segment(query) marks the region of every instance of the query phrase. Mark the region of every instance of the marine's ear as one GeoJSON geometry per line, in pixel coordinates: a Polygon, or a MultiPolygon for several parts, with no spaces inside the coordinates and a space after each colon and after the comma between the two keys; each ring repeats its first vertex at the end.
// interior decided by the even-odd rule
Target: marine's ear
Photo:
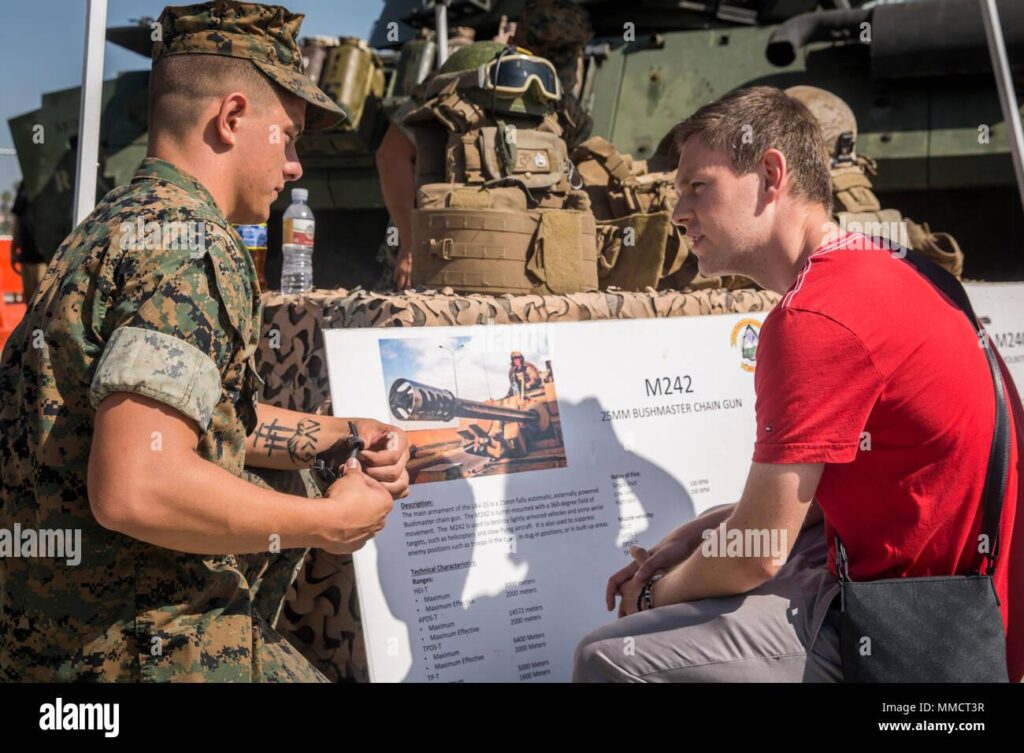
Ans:
{"type": "Polygon", "coordinates": [[[241,118],[254,112],[250,98],[241,91],[228,94],[220,99],[220,103],[217,111],[214,115],[214,131],[221,142],[227,146],[235,146],[241,118]]]}

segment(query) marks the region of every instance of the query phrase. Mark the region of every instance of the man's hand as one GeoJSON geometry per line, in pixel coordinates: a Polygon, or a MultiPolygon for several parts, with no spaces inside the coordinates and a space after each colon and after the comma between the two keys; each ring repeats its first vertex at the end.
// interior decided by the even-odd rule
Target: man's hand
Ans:
{"type": "Polygon", "coordinates": [[[693,527],[689,524],[684,524],[671,533],[649,551],[641,547],[633,546],[630,553],[634,560],[610,577],[606,589],[606,606],[609,611],[615,609],[616,595],[622,596],[618,613],[619,618],[636,611],[636,600],[641,588],[654,573],[667,570],[681,562],[692,553],[700,539],[693,536],[693,527]]]}
{"type": "Polygon", "coordinates": [[[411,287],[412,259],[412,253],[403,247],[398,253],[393,277],[396,290],[400,292],[411,287]]]}
{"type": "Polygon", "coordinates": [[[365,443],[365,449],[360,453],[365,474],[380,483],[392,496],[396,500],[408,496],[409,477],[406,468],[409,458],[408,438],[405,432],[394,426],[371,419],[352,419],[359,434],[365,443]]]}
{"type": "Polygon", "coordinates": [[[384,528],[386,517],[393,507],[393,497],[383,485],[362,471],[358,462],[354,458],[346,463],[343,476],[328,489],[327,499],[336,504],[335,515],[330,516],[332,523],[324,533],[325,540],[319,547],[333,554],[348,554],[362,548],[366,542],[384,528]]]}
{"type": "MultiPolygon", "coordinates": [[[[736,505],[723,505],[707,511],[693,520],[678,527],[648,551],[640,547],[633,547],[630,552],[634,560],[611,576],[606,587],[606,606],[609,611],[615,609],[615,597],[629,589],[632,593],[632,608],[635,612],[636,597],[645,582],[657,572],[670,570],[691,555],[702,541],[702,530],[715,527],[730,514],[736,505]]],[[[620,606],[619,617],[624,615],[620,606]]]]}
{"type": "MultiPolygon", "coordinates": [[[[639,568],[651,569],[652,553],[641,547],[635,546],[630,549],[630,553],[634,560],[630,567],[637,571],[618,588],[618,592],[621,598],[618,613],[619,618],[638,612],[638,599],[644,585],[651,576],[639,577],[639,568]]],[[[652,575],[657,572],[663,572],[661,568],[651,570],[652,575]]],[[[614,595],[613,600],[612,606],[614,606],[614,595]]]]}

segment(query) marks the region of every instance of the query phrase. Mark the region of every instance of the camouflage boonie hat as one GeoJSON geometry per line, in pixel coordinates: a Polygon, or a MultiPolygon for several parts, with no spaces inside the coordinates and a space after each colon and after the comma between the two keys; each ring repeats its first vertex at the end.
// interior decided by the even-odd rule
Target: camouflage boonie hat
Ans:
{"type": "Polygon", "coordinates": [[[304,73],[301,53],[296,41],[304,15],[293,13],[280,6],[223,0],[184,6],[166,6],[160,16],[161,39],[154,44],[152,55],[154,63],[166,56],[180,54],[211,54],[249,60],[274,83],[307,102],[306,129],[321,130],[337,125],[347,117],[347,113],[326,94],[304,73]]]}

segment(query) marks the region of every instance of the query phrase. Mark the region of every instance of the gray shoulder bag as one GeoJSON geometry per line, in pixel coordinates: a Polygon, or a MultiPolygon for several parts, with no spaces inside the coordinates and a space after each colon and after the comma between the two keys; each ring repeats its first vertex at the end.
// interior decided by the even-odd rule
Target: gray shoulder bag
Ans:
{"type": "MultiPolygon", "coordinates": [[[[1003,379],[993,350],[985,334],[985,350],[994,385],[996,420],[983,493],[983,533],[988,543],[988,552],[978,551],[982,561],[978,568],[966,575],[894,578],[869,581],[851,581],[846,548],[836,535],[836,561],[840,593],[840,645],[845,682],[1008,682],[1006,638],[993,578],[998,551],[999,528],[1006,486],[1010,446],[1009,423],[1003,379]]],[[[959,281],[933,262],[908,252],[905,259],[945,294],[964,312],[981,338],[982,328],[959,281]]]]}

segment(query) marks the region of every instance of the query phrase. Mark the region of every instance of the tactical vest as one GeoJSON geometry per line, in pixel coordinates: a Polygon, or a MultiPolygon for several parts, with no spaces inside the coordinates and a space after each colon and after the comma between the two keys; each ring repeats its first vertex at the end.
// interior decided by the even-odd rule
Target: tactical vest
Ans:
{"type": "Polygon", "coordinates": [[[880,201],[874,192],[870,177],[877,173],[875,161],[859,155],[855,161],[832,168],[835,219],[844,230],[863,233],[872,237],[881,237],[906,247],[934,261],[959,279],[962,273],[964,255],[957,242],[950,234],[932,232],[927,223],[919,224],[903,216],[896,209],[882,209],[880,201]]]}
{"type": "Polygon", "coordinates": [[[597,290],[596,226],[586,193],[570,187],[567,150],[555,114],[540,118],[496,117],[460,94],[458,78],[438,79],[433,91],[428,88],[425,103],[409,112],[401,125],[414,134],[417,148],[416,178],[417,196],[412,218],[412,284],[436,288],[451,287],[457,292],[532,294],[562,294],[597,290]]]}
{"type": "Polygon", "coordinates": [[[674,173],[648,173],[645,161],[634,161],[630,155],[623,155],[608,141],[600,137],[592,137],[581,144],[573,151],[572,158],[582,179],[597,221],[598,263],[598,276],[601,289],[613,287],[634,291],[642,291],[649,287],[656,287],[663,277],[676,271],[682,263],[687,251],[680,232],[670,222],[675,203],[674,173]]]}

